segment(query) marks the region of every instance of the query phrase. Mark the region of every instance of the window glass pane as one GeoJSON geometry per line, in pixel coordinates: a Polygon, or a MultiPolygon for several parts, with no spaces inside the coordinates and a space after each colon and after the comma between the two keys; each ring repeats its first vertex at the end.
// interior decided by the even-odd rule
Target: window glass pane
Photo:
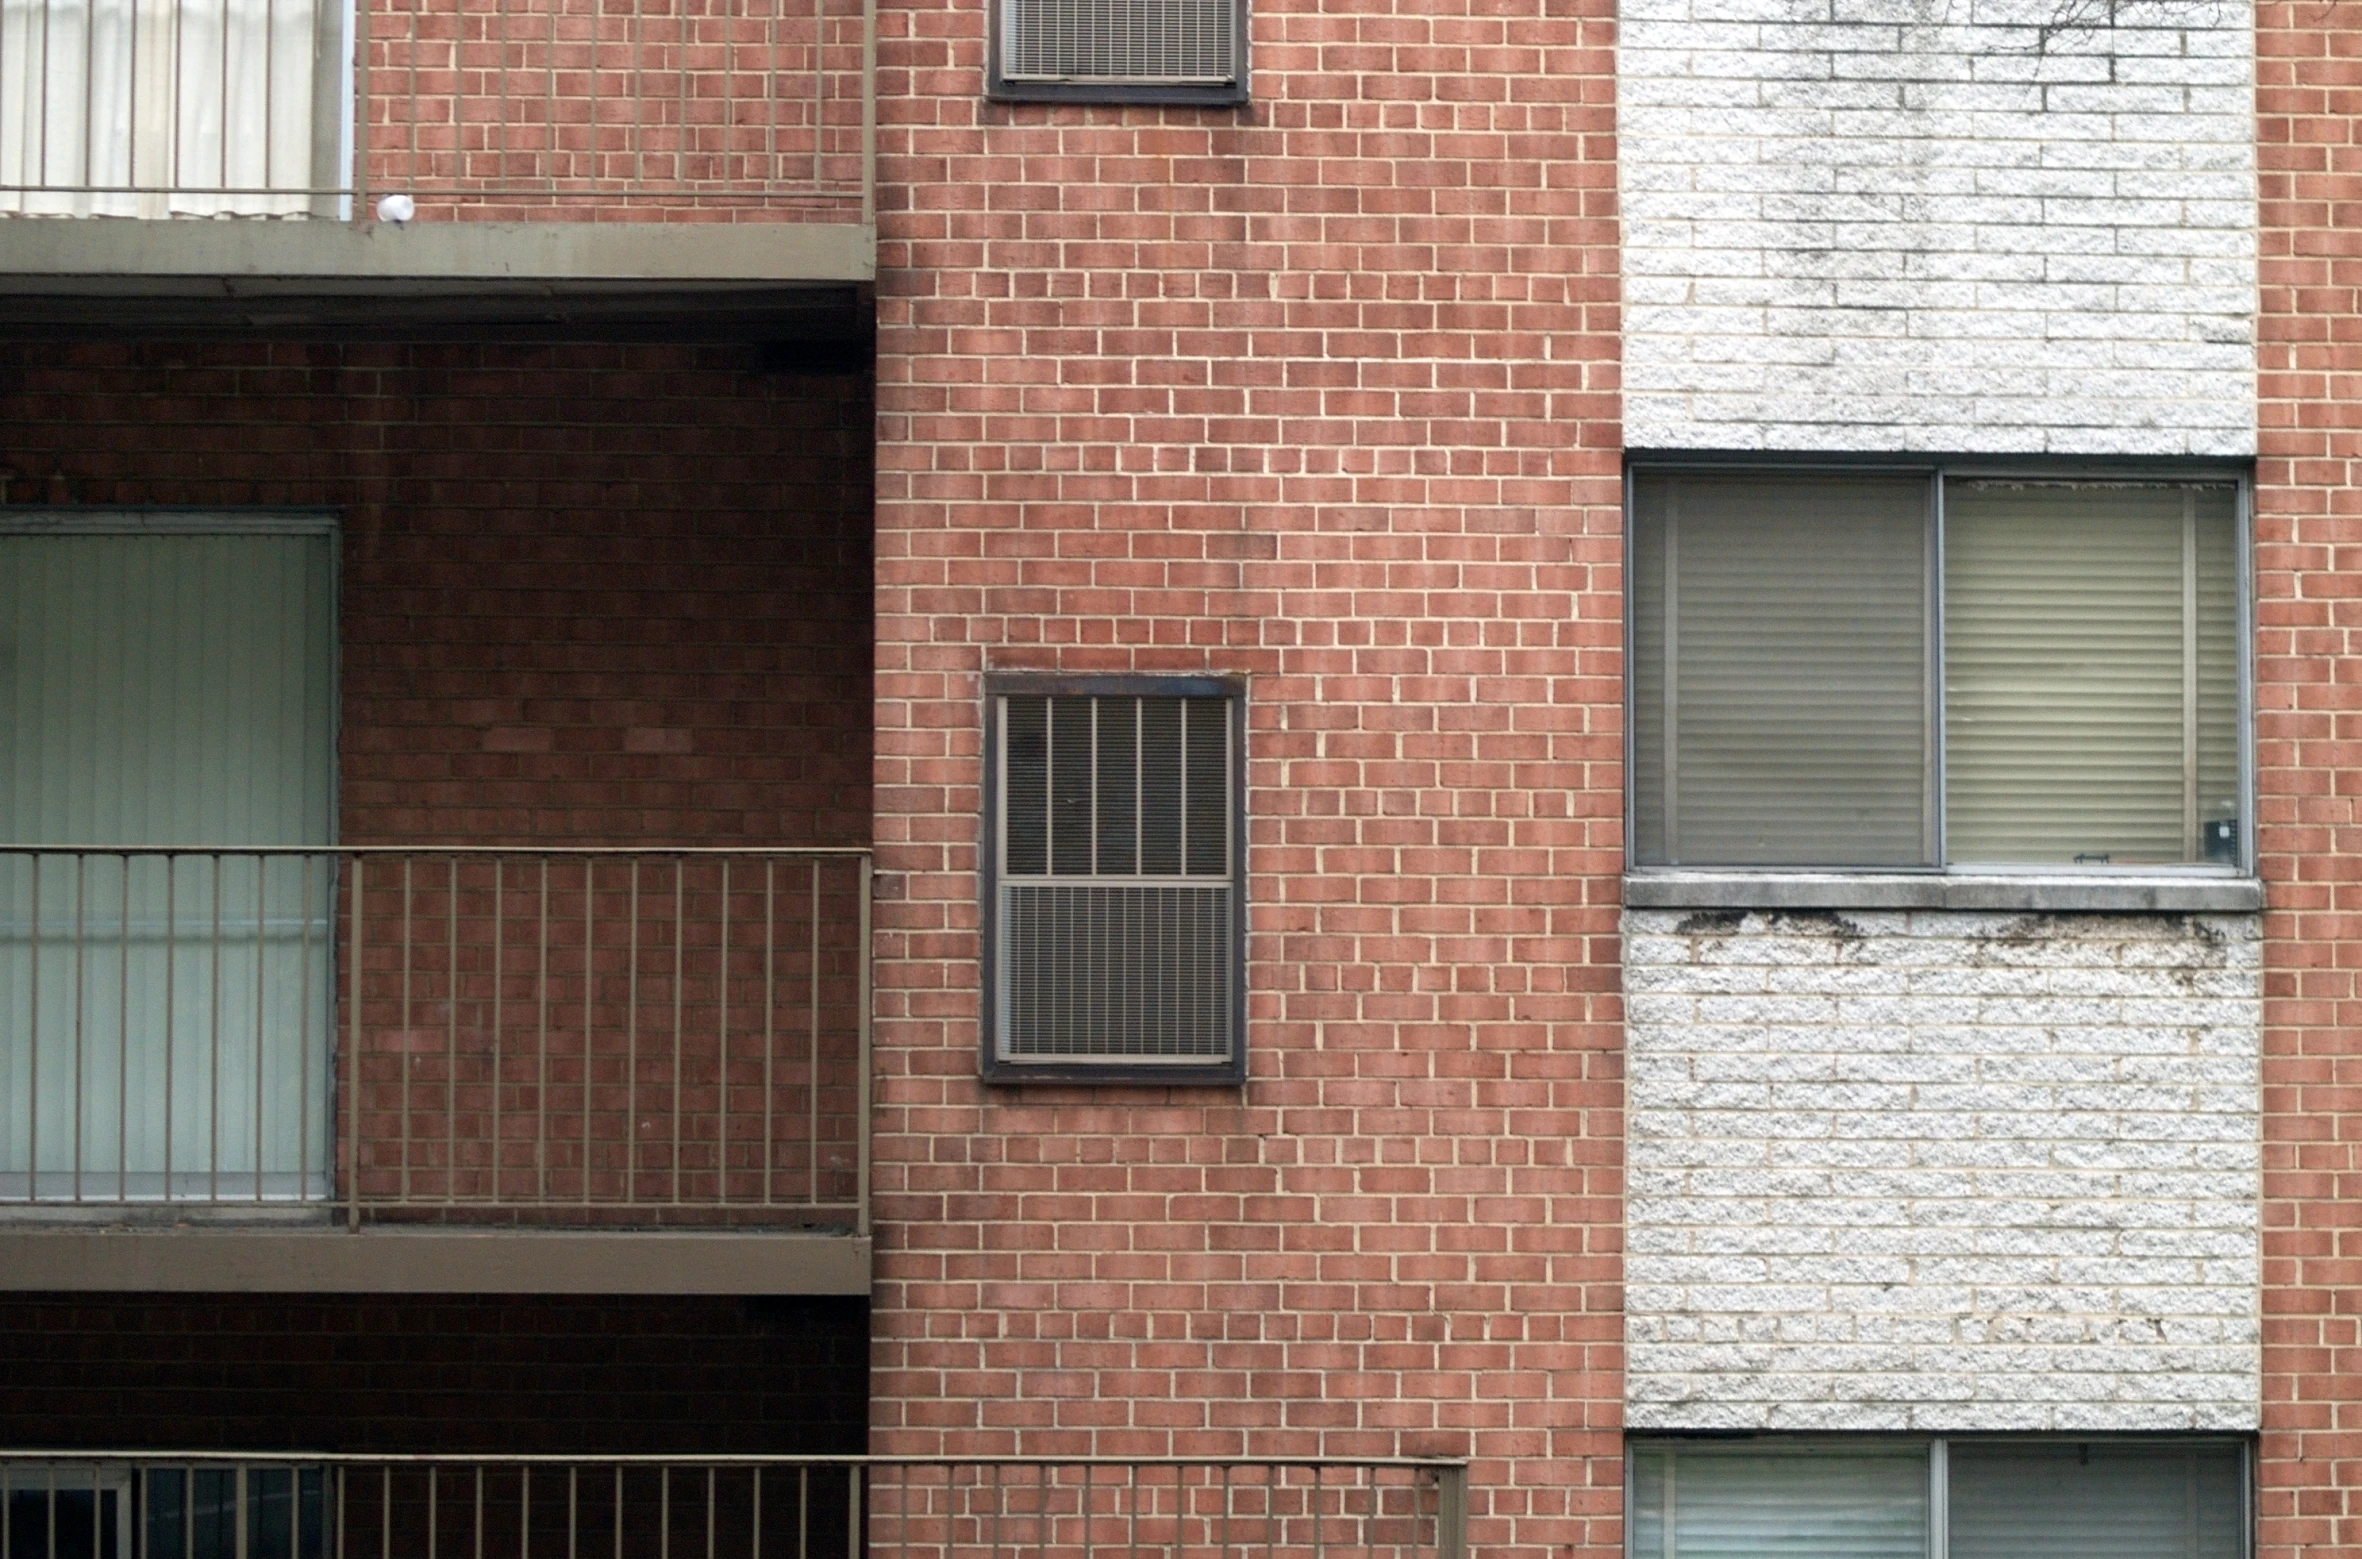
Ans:
{"type": "Polygon", "coordinates": [[[31,535],[0,538],[0,836],[13,843],[291,845],[328,843],[334,773],[334,584],[327,536],[173,535],[31,535]]]}
{"type": "Polygon", "coordinates": [[[1925,1559],[1927,1543],[1927,1456],[1923,1447],[1907,1446],[1884,1451],[1718,1450],[1665,1449],[1641,1454],[1634,1477],[1633,1559],[1925,1559]]]}
{"type": "Polygon", "coordinates": [[[2198,804],[2201,832],[2199,853],[2205,860],[2237,865],[2240,839],[2239,675],[2239,570],[2236,490],[2226,486],[2197,490],[2193,495],[2196,528],[2198,804]]]}
{"type": "Polygon", "coordinates": [[[2109,1443],[1955,1444],[1950,1447],[1950,1559],[2239,1559],[2242,1552],[2241,1450],[2238,1446],[2109,1443]]]}
{"type": "Polygon", "coordinates": [[[2228,492],[2165,484],[2078,484],[1969,479],[1946,484],[1945,681],[1947,856],[1954,861],[2092,866],[2177,863],[2203,859],[2203,820],[2236,810],[2236,649],[2235,560],[2228,492]]]}
{"type": "Polygon", "coordinates": [[[1636,478],[1633,601],[1636,857],[1643,864],[1839,866],[1908,865],[1929,863],[1926,690],[1928,482],[1918,477],[1683,473],[1636,478]]]}
{"type": "Polygon", "coordinates": [[[263,1199],[320,1192],[327,1115],[314,1089],[326,1076],[333,867],[324,856],[239,854],[238,846],[325,846],[331,839],[335,731],[333,543],[325,534],[26,534],[0,538],[0,844],[227,847],[220,855],[0,853],[0,1052],[22,1060],[0,1068],[0,1193],[12,1198],[263,1199]]]}

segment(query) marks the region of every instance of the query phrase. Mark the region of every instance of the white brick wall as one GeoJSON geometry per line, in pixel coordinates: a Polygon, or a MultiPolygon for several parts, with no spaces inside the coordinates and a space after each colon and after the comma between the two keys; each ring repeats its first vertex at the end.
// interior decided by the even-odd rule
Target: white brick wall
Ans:
{"type": "Polygon", "coordinates": [[[1940,912],[1770,915],[1634,910],[1626,914],[1629,1087],[1628,1421],[1633,1428],[2252,1429],[2258,1418],[2259,929],[2253,917],[2017,916],[1940,912]]]}
{"type": "Polygon", "coordinates": [[[1632,448],[1975,451],[2242,455],[2254,451],[2252,311],[2256,286],[2251,10],[2238,0],[2159,0],[2127,10],[2135,25],[2040,40],[2030,21],[2055,14],[2062,0],[1624,0],[1620,18],[1619,115],[1626,300],[1626,441],[1632,448]]]}

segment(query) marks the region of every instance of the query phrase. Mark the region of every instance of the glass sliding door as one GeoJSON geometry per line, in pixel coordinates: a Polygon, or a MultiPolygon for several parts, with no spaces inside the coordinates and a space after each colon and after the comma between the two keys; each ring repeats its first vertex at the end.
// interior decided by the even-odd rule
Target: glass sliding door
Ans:
{"type": "Polygon", "coordinates": [[[278,1200],[325,1195],[330,1004],[334,707],[334,539],[326,519],[210,531],[188,516],[95,530],[58,516],[53,530],[0,532],[0,1196],[13,1201],[278,1200]]]}

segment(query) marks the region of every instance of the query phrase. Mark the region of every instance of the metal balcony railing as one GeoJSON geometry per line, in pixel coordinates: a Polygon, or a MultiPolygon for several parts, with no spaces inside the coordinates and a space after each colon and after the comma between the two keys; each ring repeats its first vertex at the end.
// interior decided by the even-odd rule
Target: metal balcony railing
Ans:
{"type": "Polygon", "coordinates": [[[24,1559],[531,1559],[623,1559],[889,1559],[1437,1559],[1466,1559],[1466,1467],[1455,1462],[1408,1460],[915,1459],[886,1457],[536,1458],[17,1451],[0,1454],[0,1553],[24,1559]]]}
{"type": "Polygon", "coordinates": [[[372,217],[379,195],[405,196],[421,219],[591,217],[601,206],[769,220],[870,221],[874,207],[874,0],[366,0],[350,12],[329,0],[10,0],[0,8],[0,215],[372,217]]]}
{"type": "Polygon", "coordinates": [[[0,849],[0,1202],[30,1207],[334,1205],[355,1228],[365,1219],[603,1224],[803,1224],[867,1230],[869,856],[863,850],[347,849],[0,849]]]}

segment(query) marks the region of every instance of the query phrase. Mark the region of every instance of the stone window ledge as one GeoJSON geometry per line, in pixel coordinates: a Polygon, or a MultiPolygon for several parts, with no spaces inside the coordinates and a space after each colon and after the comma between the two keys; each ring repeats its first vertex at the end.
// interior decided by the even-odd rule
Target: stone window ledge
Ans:
{"type": "Polygon", "coordinates": [[[1630,872],[1623,879],[1624,904],[1631,908],[1701,908],[1791,910],[1846,909],[1917,909],[2025,912],[2253,913],[2264,908],[2264,886],[2256,878],[2222,874],[2133,874],[1801,872],[1667,869],[1630,872]]]}

